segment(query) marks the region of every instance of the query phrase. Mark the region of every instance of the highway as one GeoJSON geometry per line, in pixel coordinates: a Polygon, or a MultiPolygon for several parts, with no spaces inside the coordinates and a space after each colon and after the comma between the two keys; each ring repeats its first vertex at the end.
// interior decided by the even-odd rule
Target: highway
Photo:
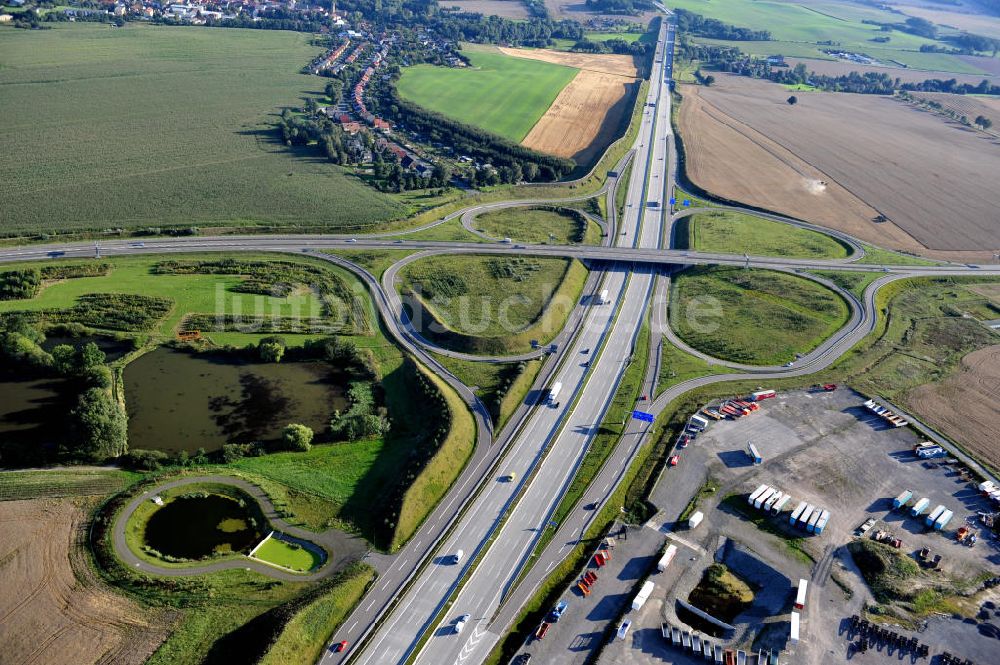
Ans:
{"type": "MultiPolygon", "coordinates": [[[[827,366],[874,329],[878,314],[874,298],[879,288],[897,279],[933,275],[1000,275],[1000,266],[933,265],[929,266],[858,264],[863,253],[854,238],[846,237],[856,254],[841,260],[794,259],[673,250],[666,247],[673,221],[692,210],[668,215],[677,162],[670,124],[670,95],[664,82],[670,75],[674,29],[664,21],[651,74],[651,84],[632,157],[634,174],[629,183],[624,218],[609,221],[613,245],[602,247],[410,240],[400,232],[351,237],[327,235],[224,236],[101,241],[100,256],[210,252],[275,252],[307,254],[345,267],[362,276],[391,334],[406,349],[447,380],[471,407],[477,422],[477,446],[472,460],[414,537],[394,557],[379,557],[379,578],[333,639],[350,641],[351,647],[344,655],[326,651],[321,663],[400,663],[410,657],[426,665],[479,663],[509,626],[520,606],[594,519],[594,511],[573,510],[524,578],[514,585],[592,440],[628,363],[659,270],[684,265],[742,265],[791,271],[828,270],[886,272],[852,303],[851,322],[791,368],[736,367],[733,374],[701,377],[672,387],[643,408],[658,414],[673,400],[691,389],[724,380],[808,375],[827,366]],[[534,387],[563,383],[558,406],[522,406],[501,433],[494,433],[485,408],[472,391],[434,359],[428,350],[437,350],[406,322],[393,280],[401,264],[390,267],[382,281],[346,260],[323,252],[338,249],[422,249],[422,255],[479,253],[569,257],[585,260],[606,272],[588,282],[594,290],[609,289],[610,305],[580,305],[559,339],[559,353],[549,361],[534,387]],[[469,613],[472,617],[460,636],[450,628],[456,616],[469,613]],[[445,559],[460,548],[466,556],[458,566],[445,559]],[[514,482],[499,482],[506,473],[515,473],[514,482]],[[420,648],[420,638],[428,632],[431,638],[420,648]]],[[[612,493],[645,439],[646,428],[632,424],[580,503],[606,499],[612,493]]],[[[45,244],[0,248],[0,263],[94,256],[98,250],[92,242],[45,244]]],[[[486,210],[517,205],[553,204],[592,196],[493,203],[460,210],[421,229],[458,217],[468,221],[486,210]]],[[[609,178],[600,192],[610,192],[608,211],[612,217],[615,179],[609,178]]],[[[664,312],[659,309],[653,318],[667,331],[664,312]]]]}

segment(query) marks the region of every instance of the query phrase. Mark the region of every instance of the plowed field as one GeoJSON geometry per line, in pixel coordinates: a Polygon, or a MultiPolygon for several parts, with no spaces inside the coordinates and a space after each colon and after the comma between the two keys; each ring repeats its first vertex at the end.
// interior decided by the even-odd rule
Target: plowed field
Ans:
{"type": "Polygon", "coordinates": [[[85,536],[85,502],[81,499],[37,500],[0,502],[0,578],[3,582],[0,600],[0,665],[47,665],[52,663],[138,665],[144,662],[165,637],[169,627],[153,610],[146,610],[105,588],[88,569],[79,544],[85,536]]]}

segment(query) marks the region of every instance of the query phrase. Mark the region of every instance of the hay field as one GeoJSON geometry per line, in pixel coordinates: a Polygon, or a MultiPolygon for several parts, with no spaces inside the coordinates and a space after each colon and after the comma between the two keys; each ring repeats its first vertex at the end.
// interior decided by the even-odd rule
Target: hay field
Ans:
{"type": "Polygon", "coordinates": [[[506,55],[556,64],[583,70],[588,70],[626,77],[634,78],[639,75],[637,65],[633,57],[626,55],[577,53],[546,49],[534,49],[498,47],[498,50],[506,55]]]}
{"type": "Polygon", "coordinates": [[[304,157],[279,144],[272,124],[284,106],[298,105],[305,94],[321,95],[322,80],[298,72],[319,50],[309,45],[310,35],[295,32],[129,24],[124,29],[89,23],[57,23],[45,31],[4,30],[0,45],[0,171],[3,235],[34,231],[261,223],[331,228],[368,224],[404,215],[406,209],[391,196],[377,192],[343,170],[315,156],[304,157]]]}
{"type": "Polygon", "coordinates": [[[1000,18],[983,14],[972,13],[971,11],[957,11],[951,7],[941,7],[905,5],[894,5],[894,8],[910,16],[923,18],[940,26],[945,26],[972,33],[994,38],[1000,39],[1000,18]]]}
{"type": "Polygon", "coordinates": [[[981,257],[987,247],[1000,246],[1000,231],[995,222],[995,174],[1000,172],[1000,151],[994,141],[979,132],[955,129],[934,116],[883,97],[834,93],[799,94],[797,106],[786,104],[787,90],[769,82],[722,75],[712,88],[684,86],[680,123],[688,160],[688,175],[697,185],[719,195],[788,214],[851,233],[879,245],[911,251],[929,250],[938,258],[981,257]],[[892,223],[873,223],[875,210],[887,216],[892,223]]]}
{"type": "Polygon", "coordinates": [[[530,17],[527,7],[519,0],[444,0],[439,4],[442,9],[449,9],[456,8],[463,13],[479,13],[487,16],[492,15],[513,19],[526,19],[530,17]]]}
{"type": "Polygon", "coordinates": [[[995,469],[1000,469],[1000,445],[995,437],[1000,425],[1000,410],[996,402],[997,387],[1000,383],[1000,345],[994,345],[974,352],[963,358],[960,371],[940,384],[930,384],[919,387],[906,397],[906,401],[911,408],[930,424],[952,438],[980,459],[985,461],[995,469]]]}
{"type": "Polygon", "coordinates": [[[616,138],[634,92],[639,87],[635,79],[583,69],[562,91],[545,114],[534,126],[521,143],[525,146],[545,153],[571,158],[578,164],[589,164],[600,154],[604,147],[616,138]]]}
{"type": "Polygon", "coordinates": [[[78,545],[85,536],[85,503],[78,499],[42,499],[38,500],[0,502],[0,523],[5,537],[0,542],[0,567],[4,590],[0,597],[0,665],[18,665],[55,663],[141,665],[165,638],[170,626],[158,612],[138,605],[109,591],[91,574],[78,545]]]}

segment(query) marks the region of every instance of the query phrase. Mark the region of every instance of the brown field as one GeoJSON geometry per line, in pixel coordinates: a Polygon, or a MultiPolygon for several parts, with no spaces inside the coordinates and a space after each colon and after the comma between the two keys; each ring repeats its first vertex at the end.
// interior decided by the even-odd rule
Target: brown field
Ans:
{"type": "Polygon", "coordinates": [[[625,55],[575,53],[542,49],[528,49],[500,47],[499,50],[505,54],[511,56],[544,61],[580,69],[632,78],[638,77],[638,70],[634,57],[625,55]]]}
{"type": "MultiPolygon", "coordinates": [[[[997,77],[979,74],[961,74],[949,72],[909,69],[883,66],[862,65],[845,61],[823,60],[807,58],[786,57],[786,62],[792,67],[801,62],[805,64],[808,69],[822,75],[836,76],[848,74],[853,71],[885,73],[894,78],[898,78],[903,82],[921,82],[928,79],[955,79],[961,83],[979,84],[983,79],[991,80],[995,84],[1000,84],[997,77]]],[[[1000,60],[996,59],[976,58],[972,56],[967,56],[974,59],[969,62],[975,66],[987,69],[988,65],[980,61],[988,60],[1000,64],[1000,60]]]]}
{"type": "Polygon", "coordinates": [[[1000,427],[1000,408],[996,402],[997,388],[1000,384],[1000,345],[995,345],[974,352],[963,358],[961,371],[941,383],[922,386],[911,393],[906,399],[912,409],[930,424],[952,438],[980,459],[991,465],[996,469],[1000,469],[1000,443],[995,435],[1000,427]]]}
{"type": "Polygon", "coordinates": [[[1000,152],[996,141],[980,132],[951,126],[935,116],[882,96],[835,93],[799,93],[796,107],[785,103],[789,91],[769,82],[720,74],[714,87],[681,86],[685,100],[680,111],[680,128],[686,147],[688,176],[699,186],[715,194],[836,228],[883,246],[959,260],[990,260],[993,254],[985,248],[1000,247],[1000,227],[996,223],[996,173],[1000,172],[1000,152]],[[892,222],[873,223],[876,210],[892,222]]]}
{"type": "Polygon", "coordinates": [[[646,24],[655,17],[656,13],[647,11],[635,16],[608,15],[590,11],[583,0],[544,0],[545,7],[550,17],[554,19],[562,18],[576,20],[584,23],[592,19],[600,19],[605,18],[615,20],[625,19],[633,22],[646,24]]]}
{"type": "Polygon", "coordinates": [[[45,665],[51,663],[138,665],[144,662],[165,638],[169,627],[154,611],[145,609],[105,588],[89,570],[79,544],[84,537],[86,502],[81,499],[38,500],[0,502],[0,526],[4,535],[0,542],[0,579],[4,580],[0,600],[0,665],[45,665]]]}
{"type": "MultiPolygon", "coordinates": [[[[944,93],[910,93],[916,98],[927,101],[934,101],[941,104],[946,109],[950,109],[960,116],[965,115],[971,122],[978,116],[983,115],[995,121],[994,126],[984,132],[1000,139],[1000,98],[986,98],[944,93]]],[[[945,116],[940,115],[943,121],[950,123],[961,129],[966,129],[961,124],[945,116]]],[[[939,113],[936,111],[928,111],[932,113],[939,113]]]]}
{"type": "Polygon", "coordinates": [[[904,5],[895,7],[908,15],[923,18],[940,26],[946,26],[972,33],[1000,39],[1000,18],[993,16],[956,11],[950,8],[944,9],[904,5]]]}
{"type": "Polygon", "coordinates": [[[530,15],[525,5],[519,0],[444,0],[440,5],[442,9],[450,9],[456,6],[461,12],[472,13],[479,13],[485,15],[494,15],[514,19],[527,19],[530,15]]]}
{"type": "Polygon", "coordinates": [[[522,145],[550,154],[572,158],[579,164],[588,165],[616,136],[633,95],[629,92],[638,84],[631,78],[589,70],[581,70],[573,80],[562,90],[546,113],[536,124],[522,141],[522,145]]]}

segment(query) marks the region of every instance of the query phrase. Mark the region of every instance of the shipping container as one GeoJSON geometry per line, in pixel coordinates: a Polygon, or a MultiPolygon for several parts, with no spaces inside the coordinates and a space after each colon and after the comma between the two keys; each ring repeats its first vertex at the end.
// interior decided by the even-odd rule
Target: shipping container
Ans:
{"type": "Polygon", "coordinates": [[[796,644],[799,640],[799,636],[800,620],[799,613],[793,611],[791,614],[790,632],[789,641],[796,644]]]}
{"type": "Polygon", "coordinates": [[[806,530],[811,533],[815,531],[815,527],[819,520],[822,514],[822,509],[817,507],[814,511],[810,519],[806,525],[806,530]]]}
{"type": "Polygon", "coordinates": [[[893,508],[897,509],[905,505],[909,501],[913,494],[911,490],[906,490],[899,494],[893,501],[893,508]]]}
{"type": "Polygon", "coordinates": [[[815,512],[817,508],[810,504],[806,506],[799,518],[798,523],[797,521],[796,525],[803,529],[807,525],[809,520],[812,516],[813,512],[815,512]]]}
{"type": "Polygon", "coordinates": [[[749,495],[748,500],[748,504],[752,505],[758,496],[767,489],[769,486],[765,484],[759,486],[749,495]]]}
{"type": "Polygon", "coordinates": [[[923,513],[927,508],[930,502],[929,498],[924,497],[918,500],[911,510],[911,516],[915,517],[923,513]]]}
{"type": "Polygon", "coordinates": [[[682,631],[681,638],[682,636],[682,645],[685,650],[690,649],[691,639],[690,635],[688,631],[682,631]]]}
{"type": "Polygon", "coordinates": [[[696,511],[688,520],[688,528],[693,529],[697,527],[702,521],[705,515],[700,511],[696,511]]]}
{"type": "Polygon", "coordinates": [[[808,504],[804,501],[801,501],[793,511],[790,517],[790,524],[794,525],[801,516],[808,504]]]}
{"type": "Polygon", "coordinates": [[[801,610],[805,608],[808,584],[808,580],[800,578],[797,589],[796,598],[794,603],[794,607],[801,610]]]}
{"type": "Polygon", "coordinates": [[[717,664],[721,664],[723,661],[723,649],[721,645],[714,645],[714,662],[717,664]]]}
{"type": "Polygon", "coordinates": [[[777,491],[765,502],[762,505],[762,509],[768,512],[772,510],[773,506],[777,504],[784,496],[783,492],[777,491]]]}
{"type": "Polygon", "coordinates": [[[762,390],[751,394],[750,399],[754,401],[759,401],[763,399],[767,399],[776,397],[776,390],[762,390]]]}
{"type": "Polygon", "coordinates": [[[776,493],[777,489],[769,487],[754,500],[753,507],[757,509],[761,508],[764,502],[776,493]]]}
{"type": "Polygon", "coordinates": [[[776,502],[771,511],[773,515],[778,515],[792,499],[791,495],[786,494],[777,502],[776,502]]]}
{"type": "Polygon", "coordinates": [[[655,585],[652,581],[646,580],[634,598],[631,605],[632,610],[640,610],[648,599],[655,587],[655,585]]]}
{"type": "Polygon", "coordinates": [[[944,505],[937,505],[927,516],[924,523],[928,526],[932,526],[941,515],[941,514],[945,512],[946,508],[944,505]]]}
{"type": "Polygon", "coordinates": [[[816,524],[813,532],[817,535],[821,535],[823,531],[827,525],[830,515],[829,511],[824,510],[822,514],[816,524]]]}
{"type": "Polygon", "coordinates": [[[691,423],[703,429],[707,428],[709,421],[705,418],[699,415],[695,414],[690,417],[691,423]]]}
{"type": "Polygon", "coordinates": [[[949,522],[953,516],[953,511],[949,510],[945,510],[938,518],[934,524],[934,529],[939,530],[943,529],[949,522]]]}
{"type": "Polygon", "coordinates": [[[701,638],[699,634],[695,633],[692,636],[692,652],[693,652],[699,655],[701,654],[701,638]]]}
{"type": "Polygon", "coordinates": [[[665,622],[661,622],[661,634],[665,641],[670,639],[670,628],[669,624],[665,622]]]}
{"type": "Polygon", "coordinates": [[[657,565],[657,571],[662,572],[669,566],[677,552],[677,546],[672,544],[667,547],[665,552],[658,562],[657,565]]]}
{"type": "Polygon", "coordinates": [[[681,644],[681,630],[677,627],[673,627],[671,634],[671,641],[674,646],[677,646],[681,644]]]}
{"type": "Polygon", "coordinates": [[[703,654],[705,660],[710,660],[712,656],[712,644],[707,640],[703,640],[703,654]]]}
{"type": "Polygon", "coordinates": [[[757,448],[754,443],[748,442],[747,448],[747,452],[754,465],[755,464],[761,464],[763,460],[762,456],[757,448]]]}

